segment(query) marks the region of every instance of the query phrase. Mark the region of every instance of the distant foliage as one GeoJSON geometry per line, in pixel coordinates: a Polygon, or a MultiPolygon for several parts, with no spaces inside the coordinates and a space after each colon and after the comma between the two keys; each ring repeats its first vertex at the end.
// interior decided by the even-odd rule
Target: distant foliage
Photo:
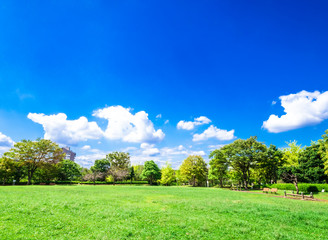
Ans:
{"type": "Polygon", "coordinates": [[[164,166],[161,171],[161,174],[162,172],[160,183],[163,185],[167,185],[167,186],[171,185],[176,181],[175,172],[174,170],[168,162],[167,161],[166,166],[164,166]]]}

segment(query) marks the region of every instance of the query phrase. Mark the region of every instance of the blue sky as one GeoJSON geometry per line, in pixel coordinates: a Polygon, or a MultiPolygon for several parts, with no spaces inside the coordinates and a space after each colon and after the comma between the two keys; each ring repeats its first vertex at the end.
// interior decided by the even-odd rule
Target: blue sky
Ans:
{"type": "Polygon", "coordinates": [[[154,158],[160,165],[169,160],[176,168],[188,154],[202,154],[206,159],[211,149],[231,142],[237,138],[247,138],[255,135],[268,145],[272,143],[283,148],[286,141],[295,140],[304,145],[309,145],[312,140],[318,140],[328,127],[328,88],[327,84],[328,68],[327,1],[289,1],[122,1],[0,1],[0,153],[9,148],[15,141],[45,137],[71,147],[78,155],[78,162],[88,167],[96,159],[113,150],[130,151],[134,164],[154,158]]]}

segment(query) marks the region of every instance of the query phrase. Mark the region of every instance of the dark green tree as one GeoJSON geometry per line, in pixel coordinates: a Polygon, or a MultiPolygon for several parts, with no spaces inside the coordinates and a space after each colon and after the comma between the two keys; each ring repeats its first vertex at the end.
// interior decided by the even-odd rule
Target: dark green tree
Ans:
{"type": "Polygon", "coordinates": [[[300,182],[315,183],[327,183],[328,177],[325,173],[324,166],[324,161],[320,153],[320,144],[312,142],[311,146],[305,148],[301,153],[299,157],[299,163],[300,173],[299,180],[300,182]]]}
{"type": "Polygon", "coordinates": [[[145,162],[144,167],[142,174],[142,178],[147,180],[151,186],[157,179],[158,181],[161,177],[161,172],[157,164],[152,160],[145,162]]]}
{"type": "Polygon", "coordinates": [[[80,179],[82,175],[82,169],[80,165],[70,160],[64,160],[58,164],[60,173],[59,176],[60,176],[60,180],[62,180],[66,181],[67,180],[72,181],[80,179]]]}
{"type": "Polygon", "coordinates": [[[217,149],[217,150],[212,151],[209,156],[210,160],[211,159],[209,163],[210,166],[209,170],[208,179],[213,180],[218,180],[220,187],[223,187],[223,181],[226,177],[227,178],[228,163],[227,159],[225,155],[221,150],[217,149]]]}
{"type": "Polygon", "coordinates": [[[224,146],[221,149],[224,153],[229,163],[230,167],[232,167],[236,175],[240,176],[242,185],[247,190],[250,182],[251,175],[252,169],[256,169],[259,163],[263,161],[266,157],[267,152],[267,148],[264,144],[257,141],[257,137],[251,137],[246,140],[239,139],[230,144],[224,146]]]}

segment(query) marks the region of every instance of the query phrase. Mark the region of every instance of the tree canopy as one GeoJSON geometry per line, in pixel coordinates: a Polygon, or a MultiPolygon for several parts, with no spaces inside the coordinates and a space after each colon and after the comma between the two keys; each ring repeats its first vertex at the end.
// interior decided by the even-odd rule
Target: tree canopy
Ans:
{"type": "Polygon", "coordinates": [[[193,186],[199,186],[206,181],[207,173],[207,165],[203,158],[201,156],[197,155],[190,155],[185,159],[180,167],[180,172],[179,174],[182,179],[183,180],[187,181],[193,186]]]}
{"type": "Polygon", "coordinates": [[[148,161],[147,160],[144,164],[144,168],[142,174],[142,178],[145,179],[152,185],[155,181],[160,179],[161,177],[161,172],[157,164],[152,160],[148,161]]]}

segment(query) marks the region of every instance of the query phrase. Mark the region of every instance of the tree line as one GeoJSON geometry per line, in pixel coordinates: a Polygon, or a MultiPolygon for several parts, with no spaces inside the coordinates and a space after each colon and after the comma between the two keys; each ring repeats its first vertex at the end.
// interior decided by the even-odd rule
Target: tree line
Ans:
{"type": "Polygon", "coordinates": [[[116,183],[118,181],[131,181],[147,180],[149,184],[176,185],[189,185],[196,186],[217,185],[221,187],[234,185],[246,188],[279,182],[293,183],[298,193],[298,183],[328,183],[328,129],[321,139],[306,147],[299,146],[296,141],[288,143],[288,148],[278,148],[272,144],[268,147],[263,143],[258,141],[256,137],[251,137],[245,140],[239,138],[233,142],[211,152],[209,156],[209,164],[206,163],[203,157],[194,155],[188,156],[182,163],[178,170],[174,170],[168,162],[161,170],[153,160],[147,161],[142,165],[131,165],[129,153],[121,152],[114,152],[107,154],[105,159],[96,160],[90,169],[84,168],[72,161],[64,159],[65,155],[60,147],[50,140],[38,139],[36,141],[26,140],[16,143],[12,149],[2,155],[0,159],[0,178],[3,184],[9,184],[14,180],[18,183],[24,179],[29,185],[34,181],[40,182],[61,181],[103,181],[116,183]]]}

